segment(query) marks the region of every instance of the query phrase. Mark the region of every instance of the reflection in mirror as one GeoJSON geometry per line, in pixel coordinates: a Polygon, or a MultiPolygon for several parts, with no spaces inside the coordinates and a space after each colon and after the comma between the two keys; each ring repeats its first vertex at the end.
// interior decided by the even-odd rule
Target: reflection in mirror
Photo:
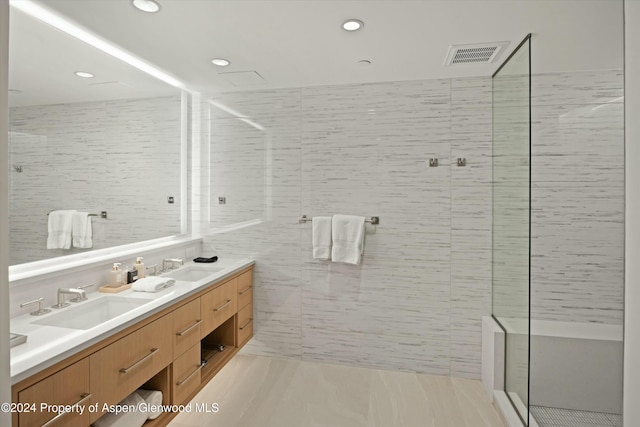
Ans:
{"type": "Polygon", "coordinates": [[[71,36],[27,15],[14,7],[11,11],[10,62],[10,265],[19,264],[179,234],[181,230],[181,95],[180,91],[71,36]],[[49,213],[58,210],[74,210],[98,215],[89,217],[89,227],[82,229],[64,222],[55,224],[49,213]],[[59,234],[67,235],[70,227],[77,237],[85,236],[84,243],[72,238],[70,247],[59,234]],[[86,72],[95,77],[80,77],[75,72],[86,72]],[[107,219],[101,216],[102,211],[107,211],[107,219]],[[173,196],[174,203],[167,202],[173,196]]]}
{"type": "MultiPolygon", "coordinates": [[[[211,141],[210,152],[210,196],[212,201],[210,212],[210,224],[214,230],[249,225],[265,220],[271,201],[269,192],[270,184],[267,180],[273,173],[270,166],[272,154],[270,141],[272,137],[268,124],[259,123],[248,115],[251,111],[240,111],[228,106],[223,96],[209,100],[211,141]],[[236,200],[225,207],[227,194],[242,194],[241,200],[236,200]]],[[[249,104],[240,107],[250,108],[249,104]]]]}

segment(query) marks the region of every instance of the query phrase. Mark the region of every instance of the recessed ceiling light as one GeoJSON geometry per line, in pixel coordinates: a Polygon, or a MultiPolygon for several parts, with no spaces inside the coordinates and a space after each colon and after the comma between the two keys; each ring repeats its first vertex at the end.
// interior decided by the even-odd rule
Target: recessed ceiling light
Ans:
{"type": "Polygon", "coordinates": [[[225,67],[229,65],[230,65],[230,61],[227,60],[223,58],[216,58],[211,61],[214,65],[216,65],[221,67],[225,67]]]}
{"type": "Polygon", "coordinates": [[[366,67],[372,64],[372,62],[373,61],[364,59],[356,62],[357,65],[361,67],[366,67]]]}
{"type": "Polygon", "coordinates": [[[18,94],[22,93],[22,90],[10,88],[8,91],[10,93],[14,94],[18,94]]]}
{"type": "Polygon", "coordinates": [[[362,21],[355,19],[349,19],[342,24],[342,28],[347,31],[356,31],[360,29],[365,25],[362,21]]]}
{"type": "Polygon", "coordinates": [[[152,13],[158,12],[160,9],[160,5],[156,2],[152,0],[133,0],[132,2],[135,7],[140,10],[145,12],[152,13]]]}
{"type": "Polygon", "coordinates": [[[88,72],[82,71],[76,71],[74,74],[79,77],[86,78],[91,78],[95,77],[94,74],[88,72]]]}

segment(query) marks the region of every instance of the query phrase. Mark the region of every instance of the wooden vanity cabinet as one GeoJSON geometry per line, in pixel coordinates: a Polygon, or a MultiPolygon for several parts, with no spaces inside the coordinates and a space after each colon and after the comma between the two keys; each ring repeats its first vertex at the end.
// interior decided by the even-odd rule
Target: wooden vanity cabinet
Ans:
{"type": "MultiPolygon", "coordinates": [[[[60,414],[40,411],[40,403],[74,405],[115,405],[138,388],[155,389],[163,392],[163,404],[185,404],[238,352],[253,334],[253,267],[251,266],[228,278],[212,284],[195,294],[143,320],[12,386],[12,400],[16,403],[35,403],[37,411],[13,413],[13,427],[39,427],[44,426],[87,427],[101,416],[103,412],[71,412],[60,414]],[[213,344],[225,344],[225,350],[211,359],[205,367],[201,365],[204,348],[213,344]]],[[[155,427],[165,426],[177,413],[165,412],[158,418],[145,424],[155,427]]]]}
{"type": "Polygon", "coordinates": [[[238,277],[238,311],[237,315],[238,319],[237,326],[237,338],[236,340],[238,347],[242,347],[253,335],[253,269],[245,272],[238,277]]]}
{"type": "Polygon", "coordinates": [[[201,298],[201,312],[203,321],[201,331],[201,338],[203,338],[224,323],[228,319],[237,313],[237,278],[233,278],[203,295],[201,298]]]}
{"type": "Polygon", "coordinates": [[[243,346],[249,339],[253,333],[253,302],[251,302],[243,308],[239,310],[238,314],[237,333],[237,342],[239,347],[243,346]]]}
{"type": "Polygon", "coordinates": [[[239,311],[248,304],[253,301],[253,268],[241,274],[238,278],[237,288],[238,290],[238,301],[237,306],[239,311]]]}
{"type": "Polygon", "coordinates": [[[201,311],[201,305],[200,298],[197,298],[186,304],[185,304],[173,311],[173,334],[174,358],[176,358],[195,345],[199,343],[200,339],[200,331],[202,322],[201,311]]]}
{"type": "MultiPolygon", "coordinates": [[[[109,345],[90,356],[90,378],[92,398],[92,403],[115,405],[172,362],[173,358],[173,340],[171,335],[172,325],[172,312],[164,316],[109,345]]],[[[92,422],[101,416],[100,411],[92,414],[92,422]]]]}
{"type": "Polygon", "coordinates": [[[191,395],[199,387],[201,380],[201,354],[200,345],[196,344],[189,349],[180,356],[175,359],[172,365],[172,403],[177,405],[183,403],[187,397],[191,395]]]}
{"type": "Polygon", "coordinates": [[[73,364],[18,392],[18,403],[33,404],[35,411],[29,410],[22,410],[17,415],[19,427],[51,426],[86,427],[90,423],[88,407],[91,398],[89,382],[89,359],[85,358],[73,364]],[[84,407],[84,411],[81,415],[78,411],[63,412],[59,414],[42,408],[42,403],[54,405],[72,405],[76,404],[84,407]]]}

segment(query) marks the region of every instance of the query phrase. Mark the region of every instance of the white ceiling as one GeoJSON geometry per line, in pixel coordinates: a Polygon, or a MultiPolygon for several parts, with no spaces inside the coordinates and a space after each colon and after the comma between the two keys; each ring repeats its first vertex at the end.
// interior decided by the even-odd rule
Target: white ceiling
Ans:
{"type": "Polygon", "coordinates": [[[10,29],[10,58],[9,87],[22,93],[10,93],[10,106],[38,105],[79,102],[83,101],[133,98],[177,94],[178,90],[70,36],[28,16],[20,11],[12,9],[10,29]],[[80,78],[75,75],[75,71],[87,71],[95,74],[95,78],[80,78]]]}
{"type": "MultiPolygon", "coordinates": [[[[532,66],[535,72],[550,72],[597,69],[623,68],[623,0],[158,0],[163,9],[157,14],[142,13],[133,7],[130,0],[41,0],[40,3],[168,72],[185,83],[190,89],[210,93],[240,90],[384,81],[491,75],[527,33],[532,33],[532,66]],[[509,46],[494,64],[443,67],[449,45],[509,40],[509,46]],[[224,72],[256,71],[265,79],[263,84],[234,86],[224,72]],[[349,34],[339,27],[347,18],[358,18],[366,23],[361,31],[349,34]],[[223,69],[208,62],[215,57],[228,58],[232,65],[223,69]],[[358,66],[356,62],[363,59],[373,61],[369,67],[358,66]]],[[[45,58],[37,57],[38,63],[69,63],[82,68],[82,59],[94,58],[84,49],[68,47],[69,41],[58,40],[60,48],[48,48],[45,58]]],[[[110,80],[125,80],[132,77],[119,77],[110,63],[109,75],[96,68],[95,74],[110,80]]],[[[39,43],[38,37],[29,37],[19,49],[33,51],[26,43],[39,43]]],[[[21,62],[34,55],[20,55],[21,62]]]]}

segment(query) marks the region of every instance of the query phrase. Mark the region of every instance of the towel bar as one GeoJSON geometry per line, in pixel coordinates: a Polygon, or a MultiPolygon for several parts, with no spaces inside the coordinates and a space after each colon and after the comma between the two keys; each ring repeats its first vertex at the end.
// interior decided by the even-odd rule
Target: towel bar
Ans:
{"type": "MultiPolygon", "coordinates": [[[[88,214],[88,216],[93,217],[100,217],[104,219],[108,219],[107,211],[102,211],[101,214],[94,214],[92,213],[88,214]]],[[[52,211],[51,211],[46,214],[49,215],[52,211]]]]}
{"type": "MultiPolygon", "coordinates": [[[[379,223],[379,217],[377,216],[373,216],[368,219],[365,219],[365,223],[370,223],[373,225],[378,225],[379,223]]],[[[312,218],[307,217],[307,215],[301,215],[298,219],[298,223],[302,223],[311,222],[312,218]]]]}

